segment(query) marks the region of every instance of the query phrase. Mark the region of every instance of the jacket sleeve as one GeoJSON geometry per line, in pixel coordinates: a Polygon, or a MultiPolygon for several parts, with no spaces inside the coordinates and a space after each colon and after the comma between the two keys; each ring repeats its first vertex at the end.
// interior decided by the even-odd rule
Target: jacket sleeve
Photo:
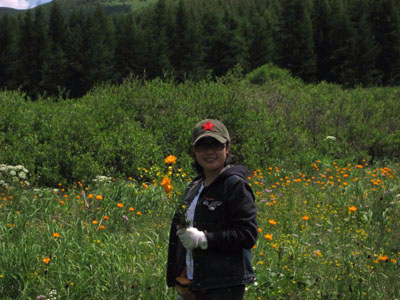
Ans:
{"type": "Polygon", "coordinates": [[[233,250],[243,248],[250,249],[255,245],[257,238],[257,224],[256,220],[257,212],[254,199],[254,195],[251,188],[247,182],[237,176],[233,176],[235,180],[230,180],[230,178],[225,182],[226,186],[225,188],[226,192],[224,201],[226,201],[226,215],[227,229],[222,231],[207,233],[208,245],[208,249],[233,250]]]}

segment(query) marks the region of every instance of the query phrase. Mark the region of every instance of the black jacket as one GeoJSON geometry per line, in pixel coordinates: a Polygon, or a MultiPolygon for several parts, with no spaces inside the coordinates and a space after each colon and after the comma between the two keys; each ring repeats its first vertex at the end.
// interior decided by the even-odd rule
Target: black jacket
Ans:
{"type": "MultiPolygon", "coordinates": [[[[255,244],[257,237],[256,209],[254,201],[254,195],[247,179],[248,173],[246,168],[242,166],[228,166],[209,186],[204,188],[199,198],[194,215],[193,227],[206,232],[208,243],[208,250],[202,250],[198,248],[193,250],[194,271],[193,278],[190,288],[194,290],[199,290],[252,283],[256,279],[251,263],[251,249],[255,244]]],[[[181,274],[185,265],[186,251],[176,234],[177,219],[175,214],[171,227],[168,253],[167,282],[168,287],[175,286],[175,278],[181,274]]],[[[190,183],[184,194],[184,200],[188,208],[200,187],[204,177],[198,177],[190,183]]]]}

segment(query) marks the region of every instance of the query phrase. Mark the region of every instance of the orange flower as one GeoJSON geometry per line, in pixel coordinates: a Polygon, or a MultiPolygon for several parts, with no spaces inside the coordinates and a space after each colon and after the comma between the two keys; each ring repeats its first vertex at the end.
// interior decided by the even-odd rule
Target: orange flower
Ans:
{"type": "Polygon", "coordinates": [[[92,223],[92,224],[97,225],[98,223],[98,221],[97,220],[93,220],[92,223]]]}
{"type": "Polygon", "coordinates": [[[177,159],[174,155],[170,155],[165,158],[165,163],[168,164],[175,164],[177,159]]]}
{"type": "Polygon", "coordinates": [[[169,184],[165,186],[164,187],[164,192],[168,194],[169,193],[172,191],[173,187],[173,186],[169,184]]]}
{"type": "Polygon", "coordinates": [[[103,196],[101,195],[96,195],[96,199],[100,201],[101,200],[103,200],[103,196]]]}
{"type": "Polygon", "coordinates": [[[270,247],[274,248],[278,248],[278,244],[276,243],[274,243],[270,245],[272,246],[270,247]]]}
{"type": "Polygon", "coordinates": [[[166,186],[171,184],[171,179],[167,177],[164,177],[161,182],[161,186],[165,187],[166,186]]]}
{"type": "Polygon", "coordinates": [[[116,205],[120,208],[123,208],[125,206],[121,203],[119,203],[116,205]]]}
{"type": "Polygon", "coordinates": [[[265,239],[272,240],[272,234],[265,234],[264,237],[265,239]]]}
{"type": "Polygon", "coordinates": [[[60,236],[60,234],[56,232],[55,232],[52,234],[54,238],[59,238],[60,236]]]}
{"type": "Polygon", "coordinates": [[[149,185],[145,183],[143,183],[143,187],[146,189],[150,188],[149,187],[149,185]]]}
{"type": "Polygon", "coordinates": [[[309,220],[309,216],[306,215],[301,218],[306,221],[309,220]]]}
{"type": "Polygon", "coordinates": [[[58,203],[60,203],[60,205],[64,205],[66,203],[62,200],[58,203]]]}
{"type": "Polygon", "coordinates": [[[386,255],[379,255],[378,260],[383,261],[387,261],[388,260],[388,256],[386,255]]]}
{"type": "Polygon", "coordinates": [[[394,259],[389,260],[392,262],[390,263],[396,263],[397,261],[397,260],[393,258],[394,259]]]}
{"type": "Polygon", "coordinates": [[[134,207],[130,207],[129,210],[130,211],[134,211],[136,209],[134,207]]]}
{"type": "Polygon", "coordinates": [[[104,230],[105,228],[105,226],[104,225],[100,225],[99,228],[100,230],[104,230]]]}
{"type": "Polygon", "coordinates": [[[137,211],[136,215],[141,216],[142,216],[142,213],[139,211],[137,211]]]}
{"type": "Polygon", "coordinates": [[[95,196],[92,194],[88,194],[88,198],[91,199],[95,196]]]}
{"type": "Polygon", "coordinates": [[[356,212],[357,211],[357,207],[353,206],[349,206],[348,209],[350,212],[356,212]]]}
{"type": "Polygon", "coordinates": [[[48,257],[44,257],[42,261],[44,264],[49,264],[51,260],[52,259],[48,257]]]}
{"type": "Polygon", "coordinates": [[[315,250],[314,253],[314,255],[321,257],[323,256],[320,250],[315,250]]]}
{"type": "Polygon", "coordinates": [[[103,219],[106,220],[110,219],[110,217],[108,216],[104,216],[103,219]]]}
{"type": "Polygon", "coordinates": [[[276,225],[277,223],[275,220],[271,219],[270,218],[269,223],[272,225],[276,225]]]}
{"type": "Polygon", "coordinates": [[[257,230],[259,233],[262,232],[262,228],[260,227],[259,226],[257,230]]]}

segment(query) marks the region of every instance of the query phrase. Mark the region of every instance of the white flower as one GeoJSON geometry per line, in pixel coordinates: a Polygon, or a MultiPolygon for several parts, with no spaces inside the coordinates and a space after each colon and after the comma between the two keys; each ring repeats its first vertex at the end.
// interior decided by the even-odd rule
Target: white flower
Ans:
{"type": "Polygon", "coordinates": [[[22,171],[18,173],[18,177],[23,180],[26,179],[26,173],[25,173],[22,171]]]}
{"type": "Polygon", "coordinates": [[[326,139],[329,140],[334,140],[332,141],[336,140],[336,137],[334,136],[327,136],[326,139]]]}
{"type": "Polygon", "coordinates": [[[18,177],[14,177],[12,178],[13,182],[19,182],[19,181],[18,177]]]}
{"type": "Polygon", "coordinates": [[[16,171],[12,170],[8,173],[12,176],[16,176],[16,171]]]}
{"type": "Polygon", "coordinates": [[[6,166],[4,165],[0,165],[0,172],[6,172],[6,166]]]}
{"type": "Polygon", "coordinates": [[[30,186],[30,183],[28,181],[24,181],[24,185],[26,186],[30,186]]]}

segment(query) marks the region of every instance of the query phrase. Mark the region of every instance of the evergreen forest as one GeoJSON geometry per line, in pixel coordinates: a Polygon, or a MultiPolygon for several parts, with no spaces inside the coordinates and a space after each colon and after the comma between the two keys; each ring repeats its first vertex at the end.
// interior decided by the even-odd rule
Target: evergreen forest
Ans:
{"type": "Polygon", "coordinates": [[[400,84],[400,2],[393,0],[218,0],[176,1],[160,0],[139,10],[110,14],[99,4],[91,9],[76,7],[67,11],[55,0],[48,9],[37,8],[17,15],[4,15],[0,20],[0,90],[20,90],[34,100],[40,95],[67,98],[77,98],[84,95],[95,86],[104,83],[120,84],[128,77],[144,79],[167,78],[182,82],[187,79],[195,81],[220,77],[239,64],[246,74],[265,64],[273,64],[290,71],[293,76],[300,78],[307,83],[326,81],[348,87],[396,86],[400,84]]]}

